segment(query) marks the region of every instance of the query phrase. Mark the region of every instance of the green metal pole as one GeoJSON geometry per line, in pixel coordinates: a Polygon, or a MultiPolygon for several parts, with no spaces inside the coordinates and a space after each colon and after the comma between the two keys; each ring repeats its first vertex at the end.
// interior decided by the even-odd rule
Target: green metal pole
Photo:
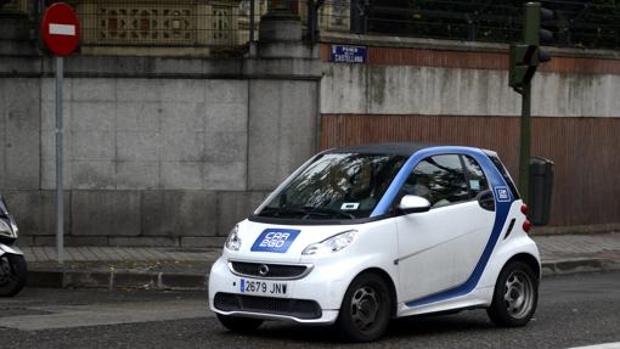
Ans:
{"type": "Polygon", "coordinates": [[[522,111],[520,123],[520,141],[519,174],[519,189],[522,199],[525,203],[529,202],[529,179],[530,175],[529,166],[530,153],[531,135],[530,117],[531,99],[531,82],[528,82],[523,85],[522,94],[522,111]]]}

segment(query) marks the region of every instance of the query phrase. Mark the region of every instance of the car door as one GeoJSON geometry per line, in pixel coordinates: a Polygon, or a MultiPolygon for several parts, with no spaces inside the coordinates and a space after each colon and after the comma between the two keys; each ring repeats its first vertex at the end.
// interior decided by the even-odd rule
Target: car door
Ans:
{"type": "Polygon", "coordinates": [[[428,212],[407,214],[396,218],[398,234],[398,259],[401,293],[406,302],[411,301],[455,287],[464,282],[472,271],[481,254],[493,225],[494,213],[481,207],[477,199],[488,185],[481,170],[476,177],[470,174],[467,168],[473,159],[456,154],[442,154],[426,158],[417,164],[401,189],[399,198],[405,195],[417,195],[427,198],[432,206],[428,212]]]}

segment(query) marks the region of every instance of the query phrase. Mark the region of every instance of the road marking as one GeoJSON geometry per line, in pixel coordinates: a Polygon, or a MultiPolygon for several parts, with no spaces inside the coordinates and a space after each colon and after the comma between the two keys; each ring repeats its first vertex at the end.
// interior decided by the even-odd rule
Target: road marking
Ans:
{"type": "Polygon", "coordinates": [[[60,24],[50,23],[49,26],[49,33],[52,34],[56,35],[75,36],[76,34],[76,29],[75,25],[65,24],[60,24]]]}
{"type": "Polygon", "coordinates": [[[612,343],[606,343],[579,347],[569,348],[572,349],[620,349],[620,342],[614,342],[612,343]]]}
{"type": "Polygon", "coordinates": [[[27,331],[35,331],[49,329],[57,329],[90,326],[112,325],[158,321],[165,321],[196,318],[213,317],[213,313],[208,310],[208,306],[205,301],[190,300],[192,301],[171,301],[152,303],[119,303],[90,305],[29,307],[29,309],[51,312],[49,315],[25,315],[4,317],[0,318],[0,327],[4,327],[27,331]]]}

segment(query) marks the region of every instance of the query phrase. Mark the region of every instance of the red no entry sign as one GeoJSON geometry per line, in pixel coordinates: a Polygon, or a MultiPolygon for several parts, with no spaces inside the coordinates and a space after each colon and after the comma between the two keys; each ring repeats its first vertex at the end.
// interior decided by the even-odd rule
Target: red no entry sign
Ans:
{"type": "Polygon", "coordinates": [[[72,7],[64,3],[54,3],[46,9],[41,24],[41,31],[44,43],[49,49],[53,53],[60,56],[66,56],[71,54],[76,48],[78,44],[80,31],[79,21],[75,12],[72,7]]]}

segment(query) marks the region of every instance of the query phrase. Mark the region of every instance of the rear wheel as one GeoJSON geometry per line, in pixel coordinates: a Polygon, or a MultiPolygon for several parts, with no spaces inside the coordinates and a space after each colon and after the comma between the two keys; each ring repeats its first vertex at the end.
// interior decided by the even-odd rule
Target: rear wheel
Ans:
{"type": "Polygon", "coordinates": [[[391,318],[392,301],[388,287],[382,277],[373,273],[367,273],[360,275],[354,279],[345,294],[336,324],[337,330],[347,339],[356,342],[366,342],[375,340],[382,336],[386,330],[391,318]]]}
{"type": "Polygon", "coordinates": [[[0,257],[0,297],[10,297],[15,295],[22,290],[26,283],[27,267],[25,259],[22,255],[5,254],[0,257]]]}
{"type": "Polygon", "coordinates": [[[241,333],[245,333],[253,331],[257,329],[263,322],[261,319],[249,318],[217,314],[217,318],[224,327],[231,331],[241,333]]]}
{"type": "Polygon", "coordinates": [[[534,314],[537,306],[538,296],[538,279],[530,266],[522,262],[515,261],[506,265],[500,274],[494,292],[493,300],[491,306],[487,310],[488,315],[495,324],[499,326],[511,327],[522,326],[528,323],[534,314]]]}

